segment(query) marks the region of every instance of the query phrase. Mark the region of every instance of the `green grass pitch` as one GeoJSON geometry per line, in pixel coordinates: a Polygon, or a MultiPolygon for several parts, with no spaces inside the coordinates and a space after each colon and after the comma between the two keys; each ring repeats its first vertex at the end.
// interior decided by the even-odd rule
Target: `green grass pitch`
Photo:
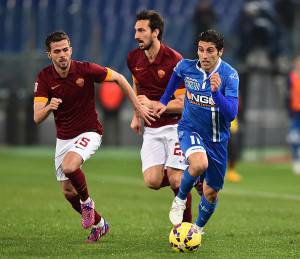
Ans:
{"type": "MultiPolygon", "coordinates": [[[[300,258],[300,177],[292,175],[290,164],[239,163],[238,168],[244,178],[240,184],[226,183],[220,195],[218,208],[204,230],[208,233],[203,238],[202,246],[197,252],[188,254],[176,254],[169,248],[168,237],[171,226],[167,216],[173,195],[168,187],[158,191],[154,191],[146,188],[143,183],[138,150],[116,150],[100,149],[93,158],[82,167],[86,174],[90,193],[96,203],[96,207],[110,223],[111,232],[98,243],[90,245],[82,243],[90,232],[81,228],[79,215],[75,213],[64,199],[54,175],[54,164],[53,159],[54,149],[22,148],[14,149],[2,147],[0,151],[0,190],[1,195],[0,220],[0,258],[160,258],[260,258],[300,258]]],[[[194,206],[194,217],[196,217],[199,197],[193,190],[194,206]]]]}

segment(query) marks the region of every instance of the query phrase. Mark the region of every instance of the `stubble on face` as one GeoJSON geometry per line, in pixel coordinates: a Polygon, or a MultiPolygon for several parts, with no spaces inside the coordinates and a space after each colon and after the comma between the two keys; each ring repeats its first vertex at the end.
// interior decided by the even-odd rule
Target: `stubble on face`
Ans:
{"type": "Polygon", "coordinates": [[[209,42],[204,42],[200,41],[198,45],[198,54],[201,66],[202,69],[207,72],[212,72],[212,71],[215,67],[222,53],[216,49],[215,45],[213,43],[209,42]]]}
{"type": "Polygon", "coordinates": [[[68,41],[66,40],[61,40],[63,41],[55,42],[51,43],[50,57],[52,61],[56,67],[63,71],[67,70],[70,65],[71,59],[71,55],[72,51],[68,41]]]}
{"type": "Polygon", "coordinates": [[[149,50],[153,45],[153,40],[151,36],[152,34],[151,29],[149,26],[149,20],[140,20],[136,22],[135,27],[135,38],[138,43],[138,47],[142,50],[149,50]]]}

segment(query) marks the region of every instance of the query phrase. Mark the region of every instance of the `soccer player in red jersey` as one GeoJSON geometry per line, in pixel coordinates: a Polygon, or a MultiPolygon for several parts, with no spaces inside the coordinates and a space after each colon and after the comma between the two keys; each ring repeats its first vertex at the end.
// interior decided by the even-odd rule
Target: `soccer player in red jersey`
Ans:
{"type": "MultiPolygon", "coordinates": [[[[140,46],[128,54],[127,63],[130,70],[133,76],[133,87],[138,95],[138,99],[146,106],[152,110],[154,101],[159,100],[163,93],[173,72],[173,69],[182,58],[180,54],[161,42],[162,38],[164,23],[163,19],[158,12],[151,10],[144,10],[137,14],[135,26],[135,38],[140,46]]],[[[145,183],[147,187],[157,190],[165,186],[170,186],[176,196],[180,183],[182,172],[186,167],[185,160],[179,146],[177,132],[177,124],[180,118],[183,107],[184,93],[184,84],[177,91],[173,99],[168,105],[166,113],[150,125],[145,125],[143,136],[143,144],[141,150],[142,169],[145,183]]],[[[131,128],[138,134],[142,134],[142,121],[138,115],[134,114],[131,124],[131,128]]],[[[191,209],[191,195],[189,195],[186,209],[184,217],[184,221],[191,222],[192,218],[191,209]]]]}
{"type": "Polygon", "coordinates": [[[94,83],[98,83],[104,81],[115,81],[126,93],[139,116],[140,116],[149,123],[152,119],[148,110],[141,105],[127,80],[120,74],[108,68],[92,63],[75,61],[71,59],[72,51],[70,40],[67,34],[61,31],[56,31],[49,35],[46,39],[45,43],[48,55],[53,64],[45,68],[39,73],[35,86],[34,109],[34,121],[38,124],[47,118],[51,112],[53,113],[55,121],[57,137],[55,159],[56,176],[61,185],[62,191],[65,197],[71,204],[74,209],[81,214],[83,228],[92,228],[91,232],[86,242],[95,242],[109,231],[109,226],[103,217],[95,210],[94,201],[90,198],[84,174],[81,169],[81,165],[94,154],[100,146],[103,132],[102,126],[98,120],[95,108],[94,83]]]}

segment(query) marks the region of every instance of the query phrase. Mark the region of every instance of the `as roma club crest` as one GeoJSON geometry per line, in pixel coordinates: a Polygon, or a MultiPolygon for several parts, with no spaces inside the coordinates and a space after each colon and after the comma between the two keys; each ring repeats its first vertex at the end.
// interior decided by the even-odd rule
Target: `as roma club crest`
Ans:
{"type": "Polygon", "coordinates": [[[161,78],[162,79],[165,75],[165,71],[163,70],[159,70],[157,71],[159,78],[161,78]]]}
{"type": "Polygon", "coordinates": [[[84,86],[84,79],[80,77],[81,78],[78,78],[75,82],[77,86],[82,87],[84,86]]]}

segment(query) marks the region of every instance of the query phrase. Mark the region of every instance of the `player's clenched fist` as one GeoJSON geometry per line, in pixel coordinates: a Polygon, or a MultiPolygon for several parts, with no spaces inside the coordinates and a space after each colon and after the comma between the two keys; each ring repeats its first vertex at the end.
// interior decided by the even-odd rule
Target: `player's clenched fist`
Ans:
{"type": "Polygon", "coordinates": [[[57,110],[60,104],[62,103],[62,99],[58,98],[51,98],[49,105],[48,105],[50,110],[57,110]]]}
{"type": "Polygon", "coordinates": [[[219,73],[214,73],[210,78],[211,91],[214,92],[216,92],[221,84],[221,79],[219,75],[219,73]]]}

